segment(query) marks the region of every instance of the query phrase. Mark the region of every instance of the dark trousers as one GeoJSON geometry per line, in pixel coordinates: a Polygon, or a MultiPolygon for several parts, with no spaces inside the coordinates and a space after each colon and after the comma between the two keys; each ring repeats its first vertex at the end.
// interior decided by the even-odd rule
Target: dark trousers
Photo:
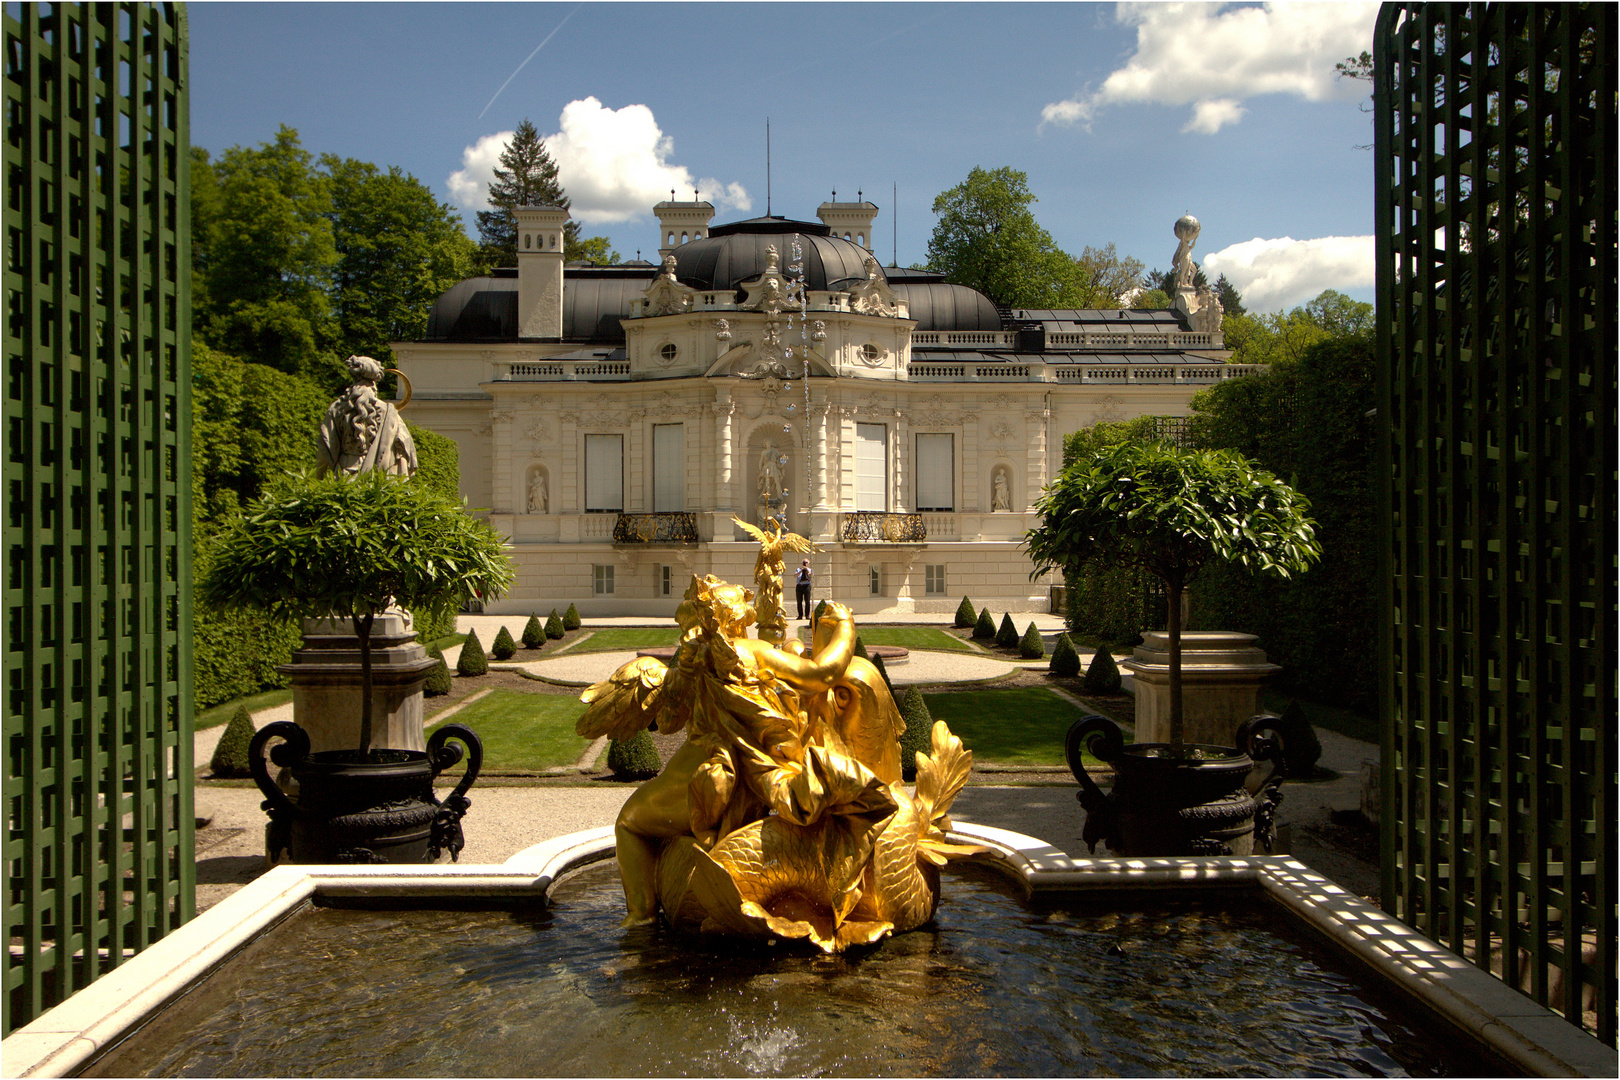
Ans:
{"type": "Polygon", "coordinates": [[[797,583],[796,588],[796,597],[799,619],[808,620],[811,612],[810,596],[811,592],[811,587],[809,583],[797,583]]]}

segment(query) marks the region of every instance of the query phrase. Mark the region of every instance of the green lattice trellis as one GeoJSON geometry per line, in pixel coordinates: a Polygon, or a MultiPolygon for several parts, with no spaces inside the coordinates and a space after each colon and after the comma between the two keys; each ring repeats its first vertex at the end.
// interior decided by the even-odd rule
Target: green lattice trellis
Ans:
{"type": "Polygon", "coordinates": [[[1611,5],[1386,5],[1378,22],[1375,52],[1380,468],[1385,476],[1383,742],[1384,907],[1612,1044],[1616,1037],[1615,479],[1616,475],[1616,9],[1611,5]]]}
{"type": "Polygon", "coordinates": [[[8,1032],[188,919],[194,909],[190,617],[189,169],[185,17],[180,5],[8,4],[4,22],[6,49],[6,462],[6,833],[8,951],[4,1027],[8,1032]]]}

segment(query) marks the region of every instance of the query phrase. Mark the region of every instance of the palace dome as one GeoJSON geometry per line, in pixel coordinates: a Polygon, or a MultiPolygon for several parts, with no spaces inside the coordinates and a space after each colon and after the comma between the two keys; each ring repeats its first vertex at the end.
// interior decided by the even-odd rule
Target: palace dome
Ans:
{"type": "Polygon", "coordinates": [[[813,291],[836,290],[866,279],[865,261],[872,253],[855,243],[833,236],[827,225],[773,217],[763,217],[714,226],[706,237],[675,248],[676,278],[683,284],[701,291],[731,290],[763,273],[767,266],[767,248],[774,246],[779,254],[779,268],[788,277],[794,238],[799,238],[806,287],[813,291]]]}

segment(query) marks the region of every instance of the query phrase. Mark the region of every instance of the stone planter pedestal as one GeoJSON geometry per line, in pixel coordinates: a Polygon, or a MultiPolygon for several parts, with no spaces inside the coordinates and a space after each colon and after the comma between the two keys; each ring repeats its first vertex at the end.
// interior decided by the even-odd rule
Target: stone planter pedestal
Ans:
{"type": "MultiPolygon", "coordinates": [[[[309,736],[311,753],[357,749],[361,709],[361,670],[359,642],[347,620],[304,620],[303,648],[294,651],[291,663],[277,668],[289,677],[293,688],[294,720],[309,736]]],[[[403,613],[395,611],[376,616],[370,637],[373,687],[373,747],[420,751],[425,749],[423,730],[423,687],[428,672],[437,663],[418,642],[403,613]]]]}
{"type": "MultiPolygon", "coordinates": [[[[1223,631],[1183,631],[1182,636],[1182,687],[1185,742],[1229,746],[1239,724],[1262,711],[1258,701],[1262,684],[1281,668],[1266,661],[1265,652],[1254,645],[1256,635],[1223,631]]],[[[1169,637],[1165,631],[1144,632],[1144,641],[1121,666],[1133,674],[1135,685],[1135,740],[1140,743],[1170,743],[1169,668],[1169,637]]]]}

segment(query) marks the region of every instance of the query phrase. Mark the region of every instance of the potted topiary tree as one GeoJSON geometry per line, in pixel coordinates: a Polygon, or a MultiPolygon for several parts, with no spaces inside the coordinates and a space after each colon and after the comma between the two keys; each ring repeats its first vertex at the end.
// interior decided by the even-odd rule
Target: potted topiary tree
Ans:
{"type": "Polygon", "coordinates": [[[1166,585],[1169,649],[1170,743],[1124,745],[1118,728],[1100,716],[1079,720],[1069,732],[1069,763],[1083,787],[1079,797],[1088,810],[1087,841],[1105,838],[1113,851],[1126,855],[1246,854],[1251,849],[1256,811],[1267,821],[1277,772],[1252,797],[1245,785],[1256,758],[1276,755],[1275,725],[1251,720],[1238,729],[1238,747],[1193,746],[1184,741],[1181,678],[1181,602],[1187,584],[1208,560],[1232,561],[1254,572],[1286,577],[1305,570],[1321,556],[1305,498],[1234,451],[1187,451],[1163,443],[1108,446],[1075,460],[1059,475],[1036,505],[1043,522],[1025,536],[1037,576],[1058,567],[1073,573],[1092,558],[1145,569],[1166,585]],[[1117,777],[1113,793],[1106,801],[1079,764],[1081,745],[1114,764],[1117,777]]]}
{"type": "Polygon", "coordinates": [[[482,753],[475,734],[458,724],[443,724],[428,741],[426,751],[373,749],[371,631],[375,618],[394,604],[442,617],[476,595],[497,596],[513,579],[501,538],[460,506],[420,484],[377,471],[356,475],[292,476],[253,502],[219,540],[220,556],[198,587],[199,601],[215,610],[256,609],[280,618],[329,617],[350,619],[359,643],[362,689],[357,744],[354,750],[309,753],[309,737],[299,725],[284,721],[268,725],[256,734],[248,757],[271,816],[271,858],[285,848],[295,862],[410,862],[436,858],[439,849],[460,850],[459,820],[467,805],[464,793],[476,777],[482,753]],[[461,783],[442,804],[433,794],[432,779],[464,756],[451,739],[464,743],[472,755],[461,783]],[[299,788],[294,802],[270,779],[260,751],[271,739],[286,740],[272,751],[272,761],[289,768],[299,788]]]}

